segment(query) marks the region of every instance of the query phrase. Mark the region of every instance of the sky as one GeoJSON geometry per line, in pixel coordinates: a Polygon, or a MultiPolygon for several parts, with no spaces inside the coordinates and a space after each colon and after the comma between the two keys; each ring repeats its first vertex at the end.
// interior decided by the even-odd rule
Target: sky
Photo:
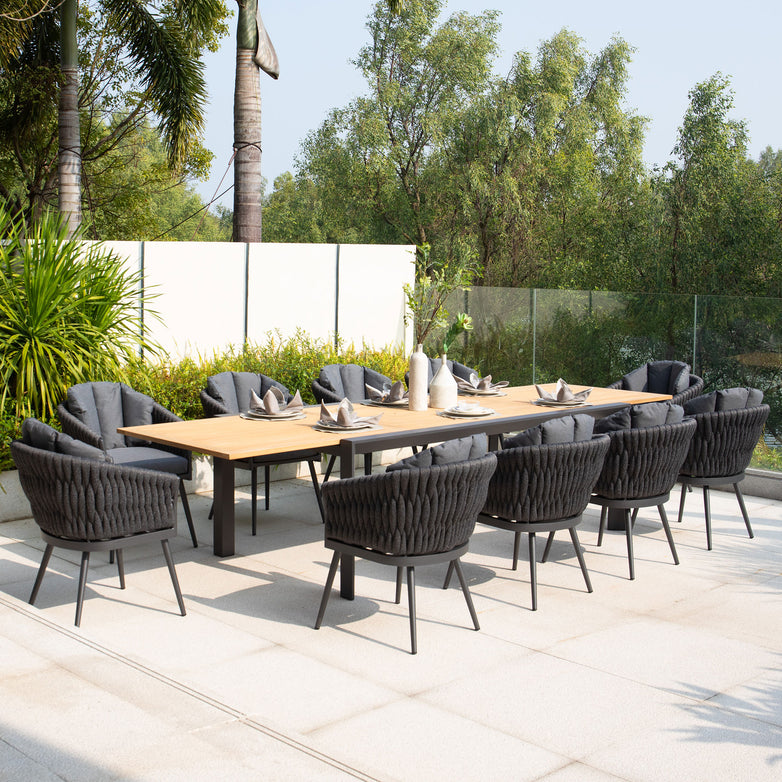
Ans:
{"type": "MultiPolygon", "coordinates": [[[[500,12],[499,54],[494,64],[495,73],[506,75],[516,52],[525,51],[536,57],[539,45],[565,27],[582,37],[586,50],[595,55],[617,35],[635,48],[630,68],[625,107],[648,119],[644,155],[647,167],[662,166],[669,160],[688,102],[689,90],[719,71],[730,79],[734,95],[733,118],[747,121],[751,155],[756,158],[765,147],[782,148],[782,103],[780,95],[782,5],[776,0],[710,0],[658,0],[654,3],[611,0],[565,0],[523,3],[519,0],[449,0],[443,4],[444,17],[460,11],[476,14],[490,8],[500,12]]],[[[363,78],[351,61],[370,38],[365,24],[374,4],[372,0],[259,0],[263,20],[280,60],[280,76],[277,82],[261,72],[263,173],[269,192],[277,175],[293,170],[301,141],[322,123],[331,109],[344,106],[367,90],[363,78]]],[[[229,22],[232,33],[223,40],[220,50],[205,57],[209,99],[204,143],[215,155],[210,179],[195,186],[206,202],[233,184],[229,167],[233,139],[232,110],[236,48],[235,17],[229,22]]],[[[217,201],[232,209],[231,190],[217,201]]]]}

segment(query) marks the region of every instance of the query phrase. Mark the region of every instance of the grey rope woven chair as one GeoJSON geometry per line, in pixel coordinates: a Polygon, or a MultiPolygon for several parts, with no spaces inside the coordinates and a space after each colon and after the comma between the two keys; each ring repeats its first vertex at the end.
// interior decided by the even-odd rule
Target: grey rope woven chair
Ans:
{"type": "Polygon", "coordinates": [[[688,486],[701,486],[703,490],[704,509],[708,550],[712,550],[712,532],[709,493],[710,486],[732,485],[750,538],[754,537],[739,483],[745,477],[745,473],[761,435],[770,411],[768,404],[761,404],[762,392],[756,389],[745,389],[756,393],[757,403],[743,408],[689,413],[685,405],[685,411],[696,423],[697,427],[684,462],[680,469],[678,479],[682,486],[679,509],[678,522],[682,519],[688,486]]]}
{"type": "Polygon", "coordinates": [[[608,386],[611,389],[621,389],[666,394],[672,394],[671,403],[681,405],[702,393],[704,386],[703,379],[691,373],[689,365],[678,361],[653,361],[639,367],[608,386]]]}
{"type": "Polygon", "coordinates": [[[89,562],[90,552],[108,550],[116,554],[121,589],[125,587],[123,548],[160,540],[181,615],[186,612],[169,545],[169,539],[176,535],[176,501],[179,482],[177,476],[146,469],[140,469],[52,451],[15,441],[11,445],[12,456],[17,467],[21,486],[30,503],[32,512],[46,546],[29,602],[34,605],[54,547],[82,551],[75,619],[75,625],[80,627],[89,562]]]}
{"type": "MultiPolygon", "coordinates": [[[[206,389],[200,391],[200,400],[206,417],[214,417],[224,415],[237,415],[249,407],[251,389],[262,399],[272,386],[281,390],[286,403],[292,399],[292,395],[284,385],[265,375],[258,373],[227,371],[208,377],[206,389]]],[[[257,471],[259,467],[264,467],[265,509],[270,508],[270,472],[272,466],[283,464],[294,464],[307,461],[321,518],[323,518],[323,510],[318,477],[315,463],[320,461],[320,451],[306,450],[280,456],[265,457],[259,456],[233,461],[234,467],[249,470],[251,474],[251,504],[252,536],[257,534],[257,471]]],[[[208,515],[211,520],[214,510],[213,505],[208,515]]]]}
{"type": "Polygon", "coordinates": [[[610,441],[606,435],[597,435],[588,440],[524,446],[495,452],[497,459],[497,468],[490,482],[486,502],[478,520],[483,524],[514,532],[513,570],[517,569],[521,533],[527,533],[528,539],[532,610],[537,610],[536,532],[549,532],[541,562],[547,561],[556,530],[568,529],[588,592],[593,591],[576,530],[582,519],[582,515],[589,502],[592,489],[600,474],[610,441]]]}
{"type": "Polygon", "coordinates": [[[687,452],[696,427],[693,419],[685,419],[680,422],[642,428],[634,428],[609,431],[610,446],[590,502],[601,506],[601,515],[597,546],[601,546],[609,508],[617,508],[623,511],[628,557],[630,580],[635,578],[633,543],[633,527],[639,508],[657,506],[675,565],[679,562],[664,505],[668,500],[687,452]]]}
{"type": "Polygon", "coordinates": [[[130,388],[125,383],[105,382],[88,382],[68,388],[66,399],[56,409],[63,432],[107,453],[114,463],[171,473],[179,477],[179,492],[193,545],[197,548],[198,544],[184,482],[192,478],[192,456],[190,451],[159,445],[118,434],[117,427],[175,422],[183,420],[147,395],[130,388]]]}
{"type": "Polygon", "coordinates": [[[401,600],[401,571],[406,567],[408,592],[411,652],[417,654],[415,594],[415,566],[453,561],[475,629],[480,629],[477,616],[458,560],[466,551],[479,512],[485,501],[489,480],[495,468],[496,458],[492,453],[476,459],[415,469],[403,469],[346,479],[324,485],[322,489],[325,512],[325,546],[334,551],[315,626],[320,628],[342,554],[397,567],[396,602],[401,600]]]}

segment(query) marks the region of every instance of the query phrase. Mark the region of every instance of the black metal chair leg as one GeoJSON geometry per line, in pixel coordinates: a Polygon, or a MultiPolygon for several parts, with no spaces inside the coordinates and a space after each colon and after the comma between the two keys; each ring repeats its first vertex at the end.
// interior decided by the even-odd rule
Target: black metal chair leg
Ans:
{"type": "Polygon", "coordinates": [[[179,583],[171,554],[168,540],[163,539],[161,542],[162,547],[176,596],[181,615],[185,616],[186,612],[182,595],[179,583]]]}
{"type": "Polygon", "coordinates": [[[340,558],[340,553],[335,551],[333,555],[327,579],[315,625],[315,629],[319,629],[321,625],[322,621],[339,564],[340,558]]]}
{"type": "Polygon", "coordinates": [[[480,627],[477,616],[467,584],[463,574],[460,562],[459,562],[458,558],[451,561],[449,568],[453,565],[458,577],[474,626],[475,631],[480,630],[480,627]]]}
{"type": "Polygon", "coordinates": [[[603,536],[606,524],[608,509],[607,505],[601,508],[601,513],[600,520],[598,536],[597,545],[599,548],[602,544],[603,536]]]}
{"type": "Polygon", "coordinates": [[[712,550],[712,532],[710,506],[710,494],[708,485],[703,485],[703,495],[704,509],[707,543],[707,550],[712,550]]]}
{"type": "Polygon", "coordinates": [[[677,522],[680,523],[682,522],[685,503],[686,496],[688,492],[689,484],[683,484],[682,487],[680,497],[678,516],[677,522]]]}
{"type": "Polygon", "coordinates": [[[269,511],[270,503],[270,473],[271,469],[270,465],[265,465],[264,474],[265,501],[265,509],[269,511]]]}
{"type": "Polygon", "coordinates": [[[76,607],[75,624],[78,628],[80,625],[82,612],[89,562],[89,551],[84,551],[82,555],[76,607]]]}
{"type": "Polygon", "coordinates": [[[325,517],[320,488],[320,484],[318,478],[314,460],[311,459],[307,461],[316,498],[322,522],[325,523],[325,517]]]}
{"type": "Polygon", "coordinates": [[[547,540],[541,560],[541,562],[547,562],[553,542],[555,534],[555,530],[551,530],[548,535],[547,540]]]}
{"type": "Polygon", "coordinates": [[[29,601],[29,604],[33,605],[35,601],[45,573],[53,551],[53,545],[47,543],[42,559],[29,601]]]}
{"type": "Polygon", "coordinates": [[[395,601],[396,604],[400,604],[401,600],[401,596],[403,576],[403,568],[400,566],[396,568],[396,578],[395,601]]]}
{"type": "Polygon", "coordinates": [[[412,566],[407,566],[407,573],[408,598],[409,606],[409,616],[411,640],[411,653],[415,655],[417,651],[416,616],[415,589],[415,568],[412,566]]]}
{"type": "Polygon", "coordinates": [[[454,570],[454,562],[453,560],[449,563],[442,589],[447,589],[449,585],[452,574],[454,570]]]}
{"type": "Polygon", "coordinates": [[[109,564],[114,564],[115,560],[115,550],[111,550],[109,556],[109,564]]]}
{"type": "Polygon", "coordinates": [[[125,590],[125,580],[124,559],[122,549],[116,549],[118,571],[120,583],[120,588],[125,590]]]}
{"type": "Polygon", "coordinates": [[[750,539],[754,538],[754,534],[750,522],[740,487],[738,483],[734,483],[733,486],[744,520],[748,533],[750,539]]]}
{"type": "Polygon", "coordinates": [[[630,513],[629,509],[624,509],[625,521],[625,526],[627,545],[629,568],[629,577],[631,581],[635,579],[634,561],[633,544],[633,526],[630,519],[630,513]]]}
{"type": "Polygon", "coordinates": [[[192,543],[194,548],[198,548],[198,543],[189,504],[186,490],[183,479],[180,477],[179,487],[181,499],[191,537],[192,543]]]}
{"type": "Polygon", "coordinates": [[[364,471],[365,475],[372,475],[372,454],[371,452],[364,455],[364,471]]]}
{"type": "Polygon", "coordinates": [[[335,454],[330,456],[329,461],[327,465],[326,471],[323,478],[323,483],[327,482],[333,470],[337,456],[335,454]]]}
{"type": "Polygon", "coordinates": [[[678,565],[679,561],[673,538],[664,505],[660,504],[658,507],[664,530],[670,547],[674,562],[674,564],[678,565]]]}
{"type": "Polygon", "coordinates": [[[517,570],[518,561],[519,557],[519,551],[521,535],[521,531],[516,531],[514,534],[514,544],[513,555],[512,570],[517,570]]]}
{"type": "Polygon", "coordinates": [[[254,537],[257,533],[257,467],[253,466],[251,469],[251,533],[254,537]]]}
{"type": "Polygon", "coordinates": [[[536,565],[536,550],[535,533],[531,531],[528,535],[529,562],[530,574],[532,609],[533,611],[537,611],[537,588],[536,565]]]}
{"type": "Polygon", "coordinates": [[[575,528],[571,527],[569,530],[572,542],[578,559],[588,592],[592,593],[593,589],[578,536],[575,528]]]}

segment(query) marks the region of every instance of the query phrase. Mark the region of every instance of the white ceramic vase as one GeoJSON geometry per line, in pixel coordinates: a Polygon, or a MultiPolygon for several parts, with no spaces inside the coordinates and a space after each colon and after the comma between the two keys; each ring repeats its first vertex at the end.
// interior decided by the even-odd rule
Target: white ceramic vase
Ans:
{"type": "Polygon", "coordinates": [[[446,362],[447,358],[446,354],[442,354],[441,359],[441,364],[434,376],[429,386],[429,403],[432,408],[444,409],[456,406],[458,401],[458,387],[452,373],[448,367],[446,362]]]}
{"type": "Polygon", "coordinates": [[[409,363],[408,388],[408,409],[415,411],[421,411],[427,409],[428,403],[428,358],[423,352],[422,344],[419,344],[411,355],[409,363]]]}

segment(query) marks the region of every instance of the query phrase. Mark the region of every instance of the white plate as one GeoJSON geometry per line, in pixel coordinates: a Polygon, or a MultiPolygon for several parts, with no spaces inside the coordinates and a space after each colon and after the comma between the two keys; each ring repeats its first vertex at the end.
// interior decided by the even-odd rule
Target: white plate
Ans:
{"type": "Polygon", "coordinates": [[[334,432],[357,431],[367,429],[379,428],[378,424],[362,422],[349,426],[342,426],[338,424],[331,424],[318,421],[312,427],[319,431],[334,432]]]}
{"type": "Polygon", "coordinates": [[[490,408],[481,407],[476,405],[476,406],[465,407],[457,406],[443,410],[440,414],[455,417],[480,417],[494,414],[496,411],[490,408]]]}
{"type": "Polygon", "coordinates": [[[404,399],[388,402],[376,400],[366,400],[365,404],[384,407],[387,406],[406,406],[408,403],[408,399],[404,397],[404,399]]]}
{"type": "Polygon", "coordinates": [[[587,405],[589,402],[583,401],[565,401],[547,400],[540,398],[531,400],[531,403],[536,405],[556,407],[574,407],[587,405]]]}
{"type": "Polygon", "coordinates": [[[498,389],[494,389],[482,390],[476,389],[470,390],[462,388],[459,388],[459,394],[482,396],[503,396],[508,395],[503,391],[498,389]]]}
{"type": "Polygon", "coordinates": [[[269,414],[247,411],[239,413],[239,416],[247,420],[293,420],[303,418],[305,417],[304,413],[300,411],[283,412],[278,414],[269,414]]]}

